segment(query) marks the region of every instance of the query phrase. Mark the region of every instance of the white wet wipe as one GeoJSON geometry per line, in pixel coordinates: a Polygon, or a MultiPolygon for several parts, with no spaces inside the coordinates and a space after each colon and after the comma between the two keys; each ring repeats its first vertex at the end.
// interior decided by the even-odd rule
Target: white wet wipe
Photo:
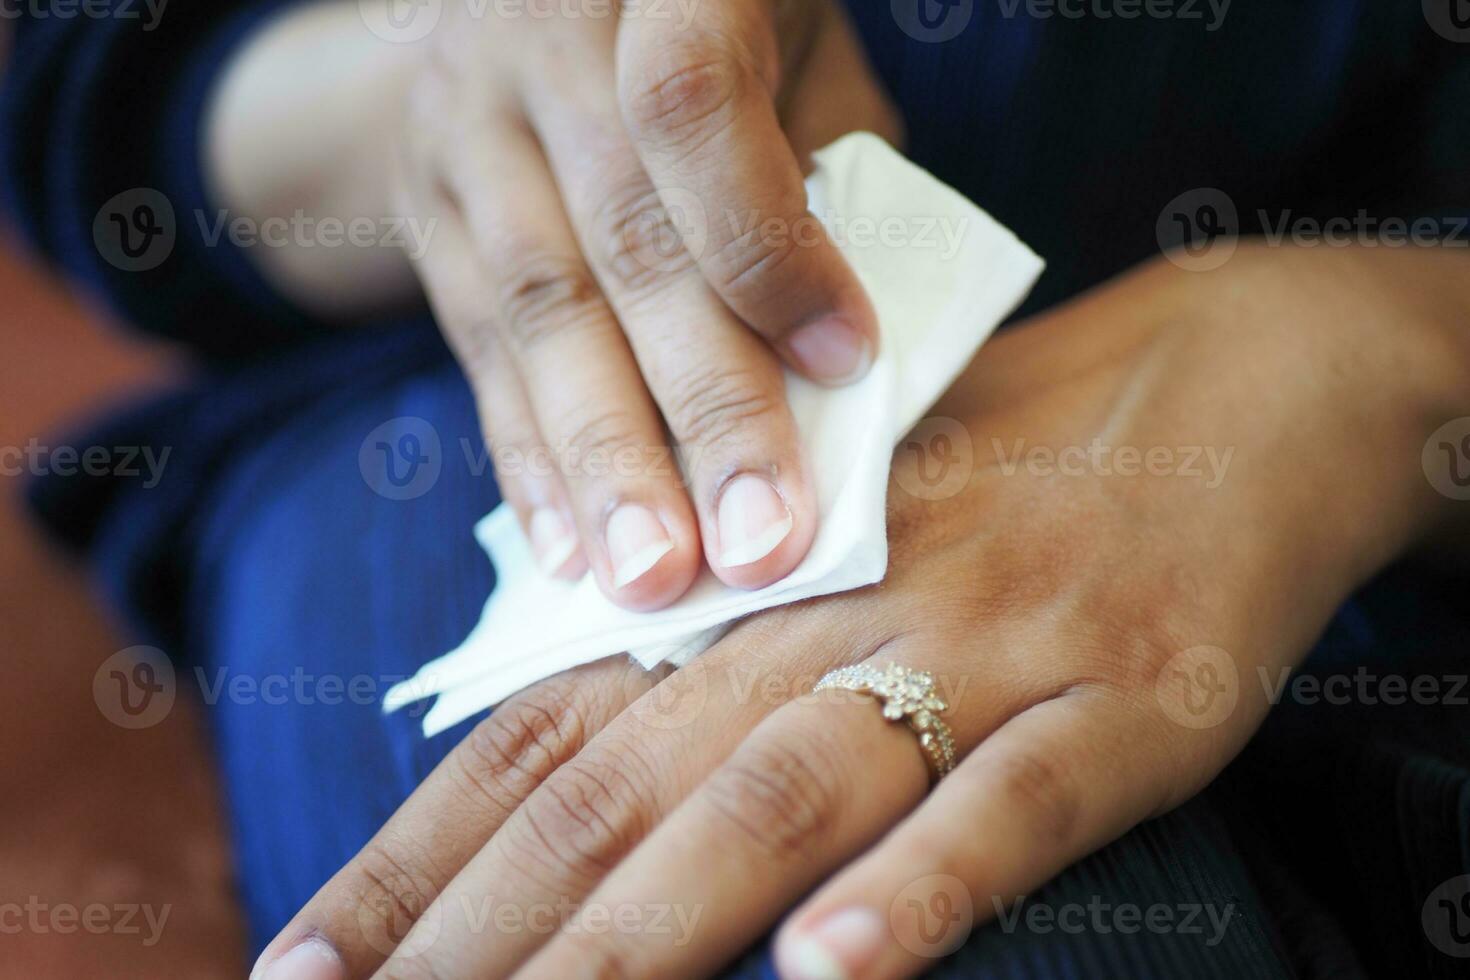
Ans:
{"type": "Polygon", "coordinates": [[[730,588],[705,568],[685,596],[663,610],[642,613],[621,609],[603,596],[590,573],[573,584],[543,574],[510,508],[503,504],[479,522],[474,532],[496,568],[498,581],[477,625],[463,643],[387,693],[385,711],[432,696],[438,699],[424,719],[425,735],[435,734],[540,680],[576,666],[626,651],[647,669],[666,662],[681,666],[719,640],[736,620],[766,608],[870,585],[883,579],[887,566],[886,493],[893,448],[950,385],[1001,321],[1022,302],[1043,269],[1043,261],[993,218],[869,133],[849,134],[816,154],[817,168],[807,182],[811,210],[824,224],[869,293],[881,327],[880,349],[868,376],[847,388],[824,388],[787,371],[787,392],[818,503],[820,523],[812,548],[792,574],[754,592],[730,588]]]}

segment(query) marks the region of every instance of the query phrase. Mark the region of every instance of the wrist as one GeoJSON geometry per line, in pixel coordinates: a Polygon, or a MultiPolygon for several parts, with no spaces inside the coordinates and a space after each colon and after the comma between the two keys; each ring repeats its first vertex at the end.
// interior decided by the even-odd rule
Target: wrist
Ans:
{"type": "Polygon", "coordinates": [[[1355,257],[1364,280],[1372,283],[1403,313],[1385,326],[1384,333],[1395,333],[1406,353],[1395,374],[1404,416],[1404,454],[1413,460],[1412,488],[1419,529],[1411,543],[1415,551],[1442,557],[1464,566],[1470,558],[1470,415],[1470,256],[1443,248],[1356,250],[1355,257]]]}
{"type": "Polygon", "coordinates": [[[1434,491],[1420,462],[1425,442],[1444,421],[1470,414],[1470,346],[1467,342],[1464,261],[1460,256],[1395,254],[1380,258],[1376,250],[1303,250],[1243,243],[1227,265],[1207,274],[1186,271],[1160,258],[994,339],[935,411],[971,421],[974,434],[1004,429],[1013,414],[1047,418],[1057,444],[1087,443],[1100,427],[1141,446],[1202,446],[1233,455],[1228,476],[1208,497],[1199,497],[1189,481],[1174,481],[1191,521],[1214,520],[1214,535],[1253,552],[1240,571],[1279,591],[1310,581],[1327,609],[1378,569],[1438,530],[1462,506],[1434,491]],[[1098,417],[1064,395],[1084,388],[1111,407],[1133,404],[1124,422],[1098,417]]]}
{"type": "Polygon", "coordinates": [[[1443,250],[1366,248],[1340,249],[1275,248],[1245,243],[1231,261],[1232,275],[1216,279],[1193,299],[1213,331],[1241,346],[1231,363],[1253,381],[1257,405],[1243,399],[1241,408],[1274,417],[1250,422],[1288,462],[1271,484],[1272,505],[1280,511],[1278,528],[1305,536],[1297,545],[1321,569],[1338,568],[1343,593],[1463,516],[1464,506],[1434,489],[1422,460],[1426,440],[1446,422],[1470,414],[1470,277],[1465,258],[1443,250]]]}
{"type": "Polygon", "coordinates": [[[268,281],[290,300],[324,316],[351,316],[398,302],[414,293],[413,275],[400,249],[383,246],[384,234],[335,236],[334,247],[319,247],[312,233],[369,221],[383,233],[392,219],[391,176],[403,101],[419,57],[415,46],[389,43],[365,30],[356,4],[332,0],[303,5],[270,22],[241,48],[221,72],[211,96],[203,157],[207,187],[227,219],[254,230],[250,240],[270,246],[249,248],[248,255],[268,281]]]}

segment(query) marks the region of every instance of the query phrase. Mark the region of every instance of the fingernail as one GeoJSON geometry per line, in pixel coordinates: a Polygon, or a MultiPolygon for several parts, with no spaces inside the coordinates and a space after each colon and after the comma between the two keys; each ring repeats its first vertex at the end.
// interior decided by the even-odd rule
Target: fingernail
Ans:
{"type": "Polygon", "coordinates": [[[346,974],[345,966],[336,951],[324,941],[318,938],[312,938],[294,947],[273,962],[262,971],[258,965],[251,975],[251,980],[345,980],[346,974]]]}
{"type": "Polygon", "coordinates": [[[534,510],[529,523],[529,537],[533,552],[542,571],[549,576],[554,576],[567,562],[577,550],[578,541],[570,522],[560,511],[547,507],[534,510]]]}
{"type": "Polygon", "coordinates": [[[788,339],[788,346],[798,363],[808,375],[816,379],[833,383],[843,383],[857,379],[867,373],[872,361],[870,340],[849,321],[841,316],[828,315],[806,324],[796,330],[788,339]]]}
{"type": "Polygon", "coordinates": [[[731,568],[753,563],[771,553],[789,534],[793,525],[793,515],[784,500],[769,481],[755,474],[742,474],[729,482],[721,493],[717,515],[721,551],[719,559],[721,566],[731,568]]]}
{"type": "Polygon", "coordinates": [[[876,911],[866,908],[848,908],[829,915],[810,928],[782,942],[778,955],[784,980],[848,980],[857,968],[870,961],[881,952],[884,941],[885,923],[876,911]]]}
{"type": "Polygon", "coordinates": [[[651,510],[639,504],[622,504],[609,516],[606,527],[606,540],[614,571],[614,588],[622,588],[636,581],[649,571],[675,547],[663,525],[651,510]]]}

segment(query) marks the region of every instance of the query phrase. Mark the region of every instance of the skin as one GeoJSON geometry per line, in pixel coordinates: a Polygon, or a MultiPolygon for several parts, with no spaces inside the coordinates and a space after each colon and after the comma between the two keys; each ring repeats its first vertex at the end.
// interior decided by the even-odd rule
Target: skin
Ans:
{"type": "Polygon", "coordinates": [[[1463,256],[1426,249],[1294,249],[1245,244],[1219,270],[1193,274],[1159,258],[990,342],[933,414],[969,434],[974,463],[948,496],[924,491],[919,454],[900,447],[889,492],[890,570],[882,585],[754,615],[691,666],[660,680],[612,659],[549,680],[504,703],[446,758],[373,840],[306,905],[261,955],[262,971],[288,955],[312,957],[313,977],[700,976],[712,973],[778,922],[777,963],[784,977],[818,976],[813,964],[862,980],[916,976],[985,919],[1084,855],[1195,794],[1241,749],[1269,709],[1264,677],[1298,664],[1343,598],[1385,564],[1434,540],[1465,542],[1465,510],[1432,489],[1419,460],[1429,434],[1470,407],[1470,300],[1463,256]],[[913,734],[860,696],[807,696],[814,679],[838,666],[866,662],[920,667],[941,679],[961,764],[934,787],[913,734]],[[1015,440],[1055,450],[1089,446],[1095,438],[1116,449],[1196,446],[1233,451],[1220,479],[1163,466],[1126,475],[1121,452],[1106,466],[1011,465],[1015,440]],[[610,928],[620,910],[670,905],[697,919],[684,931],[610,928]],[[936,941],[911,910],[933,906],[938,891],[974,911],[936,941]],[[483,914],[487,900],[545,928],[483,914]],[[567,921],[537,913],[573,906],[567,921]]]}
{"type": "Polygon", "coordinates": [[[424,230],[422,250],[298,246],[253,250],[269,278],[295,300],[330,316],[374,311],[423,289],[474,390],[504,498],[514,507],[547,574],[577,579],[590,567],[609,599],[634,609],[655,609],[680,597],[705,565],[729,586],[762,588],[794,569],[815,537],[817,514],[784,395],[782,361],[822,383],[843,384],[864,374],[875,352],[875,322],[864,290],[807,208],[802,172],[809,153],[849,130],[867,129],[897,141],[899,127],[842,15],[828,3],[751,0],[645,6],[645,14],[620,17],[531,16],[558,4],[533,0],[502,16],[496,4],[446,3],[434,30],[415,44],[390,43],[367,31],[357,3],[335,1],[303,8],[278,22],[237,57],[216,94],[207,150],[216,195],[238,216],[409,216],[424,230]],[[669,463],[671,447],[685,460],[685,475],[669,463]]]}

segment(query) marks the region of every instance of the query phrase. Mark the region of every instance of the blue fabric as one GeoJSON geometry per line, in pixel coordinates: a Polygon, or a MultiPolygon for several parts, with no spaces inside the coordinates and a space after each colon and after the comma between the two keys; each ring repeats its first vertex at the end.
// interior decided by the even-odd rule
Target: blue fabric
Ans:
{"type": "MultiPolygon", "coordinates": [[[[496,501],[465,384],[424,314],[334,331],[274,296],[233,245],[206,243],[193,214],[213,212],[199,168],[199,132],[210,82],[226,55],[286,3],[205,0],[170,8],[154,32],[123,19],[22,19],[0,109],[4,205],[41,254],[135,326],[181,341],[202,361],[196,380],[166,397],[121,409],[80,443],[169,447],[165,479],[154,489],[123,478],[50,479],[34,488],[36,508],[59,539],[87,558],[103,591],[142,637],[166,648],[201,685],[210,707],[239,855],[240,887],[257,947],[368,838],[466,728],[424,741],[411,714],[384,718],[375,706],[384,686],[460,640],[494,581],[468,530],[496,501]],[[128,273],[105,261],[93,241],[94,218],[116,193],[155,188],[174,205],[178,243],[156,268],[128,273]],[[439,475],[422,495],[393,500],[373,433],[405,417],[437,435],[439,475]]],[[[1243,231],[1259,230],[1261,211],[1305,216],[1470,214],[1470,56],[1428,29],[1417,3],[1235,0],[1224,22],[1009,16],[1010,2],[913,1],[967,16],[960,34],[939,44],[900,30],[897,1],[851,5],[874,62],[906,114],[914,157],[997,215],[1050,260],[1047,273],[1023,313],[1047,307],[1157,251],[1155,224],[1166,202],[1191,188],[1218,187],[1234,200],[1243,231]]],[[[1189,936],[980,932],[940,971],[951,976],[1352,976],[1363,972],[1453,976],[1457,964],[1426,944],[1418,910],[1437,883],[1470,871],[1470,736],[1463,707],[1299,705],[1288,697],[1241,760],[1201,799],[1134,832],[1068,871],[1037,897],[1051,902],[1232,903],[1242,914],[1218,947],[1189,936]]],[[[1461,674],[1469,640],[1461,580],[1396,570],[1341,612],[1306,671],[1461,674]]],[[[772,975],[763,945],[735,968],[743,977],[772,975]]]]}
{"type": "MultiPolygon", "coordinates": [[[[219,2],[169,6],[153,30],[144,31],[137,20],[107,16],[23,18],[17,25],[14,57],[0,102],[0,153],[6,170],[4,203],[30,237],[82,290],[126,321],[165,336],[186,340],[202,357],[238,364],[322,331],[323,326],[268,291],[228,239],[212,246],[198,224],[196,209],[209,213],[200,172],[200,131],[208,84],[239,40],[287,5],[283,0],[219,2]],[[172,204],[177,240],[155,267],[128,271],[110,263],[94,241],[94,220],[121,195],[120,217],[129,221],[139,191],[156,191],[172,204]]],[[[129,0],[94,0],[87,9],[141,9],[129,0]]]]}

